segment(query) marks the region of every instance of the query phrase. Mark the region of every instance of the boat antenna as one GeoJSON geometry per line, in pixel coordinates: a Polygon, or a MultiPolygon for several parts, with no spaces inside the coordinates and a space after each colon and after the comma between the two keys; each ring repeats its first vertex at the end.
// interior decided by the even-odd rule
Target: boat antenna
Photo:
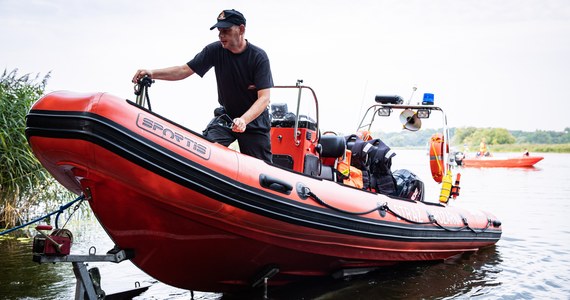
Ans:
{"type": "Polygon", "coordinates": [[[296,116],[294,127],[294,137],[295,145],[299,147],[300,141],[300,139],[298,135],[297,136],[299,121],[299,113],[301,98],[301,94],[303,86],[303,84],[302,86],[303,81],[302,79],[298,79],[296,83],[296,87],[298,87],[298,95],[296,113],[297,118],[296,116]]]}
{"type": "Polygon", "coordinates": [[[152,111],[149,97],[148,92],[148,88],[155,82],[147,75],[144,76],[138,80],[134,87],[134,93],[137,97],[136,98],[136,104],[140,106],[145,107],[145,100],[148,107],[149,111],[152,111]]]}
{"type": "Polygon", "coordinates": [[[413,97],[413,96],[417,89],[417,87],[415,84],[412,88],[412,92],[409,99],[408,100],[406,104],[407,105],[409,105],[413,97]]]}
{"type": "Polygon", "coordinates": [[[359,110],[358,120],[361,120],[362,118],[362,112],[365,100],[366,93],[367,91],[368,80],[366,80],[364,85],[364,89],[363,93],[359,110]]]}

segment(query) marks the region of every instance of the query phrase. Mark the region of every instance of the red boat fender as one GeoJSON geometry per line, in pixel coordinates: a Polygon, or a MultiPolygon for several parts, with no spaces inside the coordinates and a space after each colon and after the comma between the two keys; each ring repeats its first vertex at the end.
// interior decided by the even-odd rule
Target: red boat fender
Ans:
{"type": "MultiPolygon", "coordinates": [[[[430,167],[433,179],[437,182],[441,184],[444,174],[443,150],[444,144],[444,138],[441,133],[437,133],[431,136],[429,149],[430,163],[430,167]]],[[[449,149],[446,149],[446,153],[447,153],[449,149]]]]}
{"type": "Polygon", "coordinates": [[[457,195],[458,197],[460,193],[460,181],[461,175],[459,172],[456,177],[455,183],[452,187],[451,192],[451,196],[454,198],[452,199],[456,199],[457,195]]]}

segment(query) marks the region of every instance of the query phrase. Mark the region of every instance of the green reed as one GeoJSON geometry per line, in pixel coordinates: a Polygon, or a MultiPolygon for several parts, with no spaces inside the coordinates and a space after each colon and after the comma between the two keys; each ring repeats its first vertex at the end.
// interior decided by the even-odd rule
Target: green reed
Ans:
{"type": "Polygon", "coordinates": [[[10,72],[5,70],[0,77],[0,227],[9,228],[24,222],[31,218],[30,213],[36,213],[37,207],[42,207],[42,210],[48,210],[56,205],[49,200],[59,199],[66,194],[53,178],[41,165],[30,150],[25,134],[25,117],[34,102],[42,96],[50,73],[41,78],[37,74],[34,78],[27,74],[19,77],[16,69],[10,72]]]}

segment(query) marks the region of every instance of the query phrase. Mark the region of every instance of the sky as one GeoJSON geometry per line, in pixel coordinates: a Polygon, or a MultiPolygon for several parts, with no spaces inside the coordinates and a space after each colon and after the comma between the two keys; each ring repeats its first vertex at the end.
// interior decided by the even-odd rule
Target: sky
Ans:
{"type": "MultiPolygon", "coordinates": [[[[319,101],[321,129],[347,133],[355,130],[365,109],[373,103],[375,94],[398,95],[408,101],[415,86],[412,102],[421,101],[423,93],[434,93],[436,104],[445,109],[449,127],[491,127],[525,131],[546,130],[562,131],[570,125],[570,43],[570,0],[408,0],[302,1],[298,0],[204,1],[182,0],[157,1],[145,0],[0,0],[0,71],[18,69],[18,74],[51,75],[45,91],[67,90],[81,92],[107,92],[120,97],[134,100],[132,77],[137,69],[169,67],[186,63],[206,45],[217,40],[217,30],[209,31],[222,9],[238,9],[247,18],[246,39],[266,51],[270,60],[275,85],[294,85],[298,78],[314,89],[319,101]]],[[[197,131],[204,129],[218,103],[214,72],[212,70],[202,78],[196,75],[177,82],[157,81],[149,91],[153,111],[197,131]]]]}

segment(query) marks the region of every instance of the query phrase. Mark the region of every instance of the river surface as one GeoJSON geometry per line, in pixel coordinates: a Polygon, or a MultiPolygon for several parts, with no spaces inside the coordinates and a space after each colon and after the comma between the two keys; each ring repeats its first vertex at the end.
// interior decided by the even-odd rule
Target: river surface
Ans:
{"type": "MultiPolygon", "coordinates": [[[[537,154],[546,157],[534,167],[517,169],[499,168],[480,169],[476,168],[453,169],[461,174],[461,194],[451,205],[480,209],[492,212],[503,222],[503,234],[496,246],[446,262],[401,265],[380,270],[374,273],[342,280],[327,279],[300,283],[268,291],[268,299],[528,299],[570,299],[570,198],[570,154],[537,154]]],[[[72,299],[75,294],[75,278],[70,263],[40,264],[32,262],[30,239],[0,239],[0,299],[72,299]]],[[[178,289],[161,283],[145,274],[127,261],[120,263],[90,263],[89,268],[98,266],[102,275],[102,288],[109,294],[139,286],[149,286],[148,290],[134,299],[190,299],[192,295],[190,291],[178,289]]],[[[73,254],[87,254],[91,246],[95,246],[98,254],[103,254],[114,245],[94,219],[71,222],[70,227],[74,234],[73,254]]],[[[423,150],[397,150],[398,155],[393,159],[393,169],[406,168],[414,171],[426,184],[426,201],[437,199],[439,186],[434,185],[427,167],[428,159],[423,150]]],[[[211,293],[193,292],[194,299],[235,299],[240,297],[211,293]]],[[[258,291],[244,298],[261,299],[264,292],[258,291]]],[[[521,154],[509,153],[496,156],[515,156],[521,154]]]]}

